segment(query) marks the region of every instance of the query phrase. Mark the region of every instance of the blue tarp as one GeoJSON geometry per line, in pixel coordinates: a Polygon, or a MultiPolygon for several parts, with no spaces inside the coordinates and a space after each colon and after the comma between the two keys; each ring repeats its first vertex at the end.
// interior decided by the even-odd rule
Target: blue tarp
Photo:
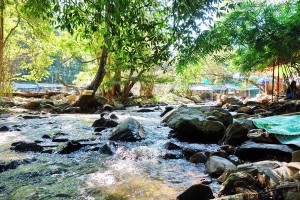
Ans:
{"type": "Polygon", "coordinates": [[[252,120],[256,127],[263,129],[265,129],[268,133],[273,134],[278,140],[280,142],[283,144],[292,144],[296,145],[300,147],[300,115],[295,115],[291,116],[275,116],[257,119],[252,120]]]}

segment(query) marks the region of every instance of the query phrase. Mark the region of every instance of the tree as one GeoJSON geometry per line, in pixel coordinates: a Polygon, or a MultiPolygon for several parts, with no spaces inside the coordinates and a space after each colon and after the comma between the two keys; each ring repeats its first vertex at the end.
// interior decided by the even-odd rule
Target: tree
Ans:
{"type": "Polygon", "coordinates": [[[221,50],[228,50],[235,49],[236,53],[233,59],[236,66],[238,66],[240,71],[245,72],[260,70],[266,69],[266,67],[286,64],[290,64],[299,62],[299,55],[298,53],[300,48],[299,33],[299,12],[298,12],[300,1],[290,1],[285,3],[277,4],[257,3],[250,1],[239,5],[233,12],[232,12],[226,16],[220,21],[210,30],[206,31],[199,37],[198,44],[203,46],[196,52],[206,55],[221,50]]]}
{"type": "MultiPolygon", "coordinates": [[[[95,77],[91,83],[85,89],[93,90],[93,94],[95,93],[100,84],[103,80],[106,70],[107,58],[109,53],[114,53],[116,56],[121,55],[122,59],[130,58],[130,62],[139,51],[136,50],[144,41],[144,45],[151,45],[150,49],[151,55],[146,57],[149,58],[153,57],[153,63],[146,67],[152,67],[155,63],[167,58],[169,49],[173,45],[178,49],[188,49],[187,44],[192,42],[191,33],[200,31],[198,26],[202,18],[207,15],[207,12],[213,10],[212,4],[220,1],[213,0],[197,1],[162,1],[146,0],[132,1],[120,0],[116,1],[110,0],[105,1],[68,1],[64,4],[54,1],[57,12],[62,5],[58,18],[61,28],[66,28],[72,33],[78,27],[82,27],[86,37],[92,36],[95,32],[100,31],[103,37],[98,70],[95,77]],[[156,32],[162,35],[165,35],[164,40],[157,36],[156,32]],[[123,47],[117,49],[114,47],[123,47]]],[[[91,97],[81,96],[75,105],[83,107],[88,103],[91,97]]],[[[132,64],[133,72],[135,69],[136,65],[132,64]]]]}
{"type": "Polygon", "coordinates": [[[28,74],[24,78],[31,80],[39,80],[47,75],[45,68],[49,66],[52,62],[52,60],[49,56],[53,53],[53,47],[49,41],[53,42],[54,35],[51,28],[46,21],[29,14],[25,9],[26,5],[25,1],[1,0],[0,3],[0,89],[0,95],[5,95],[10,93],[11,89],[11,84],[15,74],[20,67],[24,71],[28,71],[28,74]]]}

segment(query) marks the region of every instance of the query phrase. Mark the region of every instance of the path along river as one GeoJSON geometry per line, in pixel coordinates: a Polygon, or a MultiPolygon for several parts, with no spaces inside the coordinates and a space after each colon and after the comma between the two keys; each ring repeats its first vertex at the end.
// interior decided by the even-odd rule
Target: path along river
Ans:
{"type": "MultiPolygon", "coordinates": [[[[73,114],[51,115],[43,114],[44,118],[23,119],[25,114],[13,114],[0,116],[0,126],[17,127],[21,130],[0,132],[0,162],[29,158],[36,160],[5,172],[0,173],[0,199],[15,199],[20,200],[31,199],[105,199],[109,200],[158,199],[174,199],[191,185],[198,183],[200,179],[209,177],[205,172],[204,164],[194,164],[184,159],[162,159],[161,157],[166,151],[165,144],[170,141],[177,142],[177,140],[168,138],[170,129],[161,125],[160,111],[144,113],[136,112],[137,107],[128,110],[114,112],[121,120],[132,116],[144,126],[146,139],[136,142],[122,142],[114,155],[108,155],[95,151],[89,151],[85,148],[75,153],[66,155],[39,153],[19,153],[10,150],[11,143],[18,141],[29,141],[40,140],[44,134],[65,133],[68,139],[83,140],[87,139],[95,143],[104,144],[109,136],[110,129],[104,130],[100,136],[95,134],[92,123],[99,118],[99,114],[73,114]]],[[[213,180],[211,186],[215,192],[220,188],[213,180]]],[[[205,145],[205,149],[217,149],[217,145],[205,145]]]]}

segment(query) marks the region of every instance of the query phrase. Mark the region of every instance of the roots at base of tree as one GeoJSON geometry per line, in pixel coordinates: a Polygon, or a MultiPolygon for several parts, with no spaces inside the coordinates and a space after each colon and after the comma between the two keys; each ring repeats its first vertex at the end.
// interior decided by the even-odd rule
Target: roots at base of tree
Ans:
{"type": "Polygon", "coordinates": [[[87,112],[94,111],[104,105],[98,101],[96,97],[95,99],[95,95],[81,95],[78,99],[72,106],[76,107],[80,107],[80,108],[83,112],[87,112]]]}

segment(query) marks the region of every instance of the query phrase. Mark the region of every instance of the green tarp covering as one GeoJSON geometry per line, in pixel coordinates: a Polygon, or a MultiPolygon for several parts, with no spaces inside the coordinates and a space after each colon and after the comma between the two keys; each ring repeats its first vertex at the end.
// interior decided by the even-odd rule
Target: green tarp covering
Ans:
{"type": "Polygon", "coordinates": [[[257,119],[252,120],[256,127],[262,129],[264,129],[271,134],[275,134],[274,135],[278,140],[280,142],[283,144],[292,144],[296,145],[300,147],[300,115],[294,115],[292,116],[275,116],[257,119]]]}

